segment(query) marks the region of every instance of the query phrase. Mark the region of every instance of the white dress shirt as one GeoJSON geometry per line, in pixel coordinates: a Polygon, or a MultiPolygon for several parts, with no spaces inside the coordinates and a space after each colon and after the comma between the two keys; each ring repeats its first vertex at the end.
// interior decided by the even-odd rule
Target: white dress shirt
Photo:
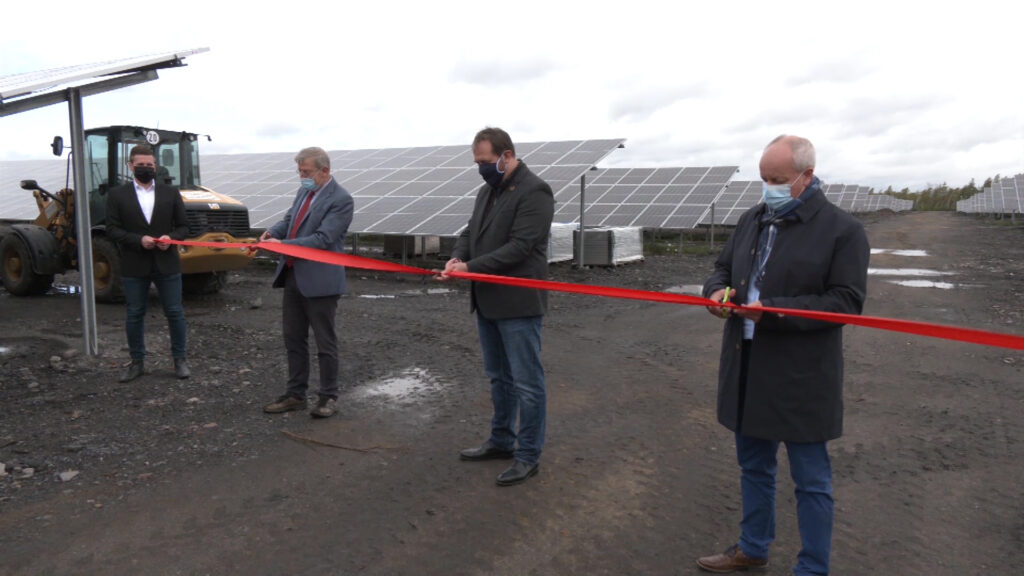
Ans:
{"type": "Polygon", "coordinates": [[[151,220],[155,202],[155,180],[151,181],[147,187],[142,186],[137,180],[133,179],[133,181],[139,204],[147,223],[151,223],[151,220]]]}

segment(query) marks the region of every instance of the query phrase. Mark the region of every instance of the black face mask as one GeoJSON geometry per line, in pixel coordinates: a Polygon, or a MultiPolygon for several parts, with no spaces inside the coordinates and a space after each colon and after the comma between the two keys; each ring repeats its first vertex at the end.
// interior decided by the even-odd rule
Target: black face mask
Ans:
{"type": "Polygon", "coordinates": [[[479,173],[486,183],[496,190],[500,185],[506,172],[498,170],[498,163],[501,161],[500,156],[498,161],[494,163],[482,163],[478,165],[478,171],[479,173]]]}
{"type": "Polygon", "coordinates": [[[155,168],[147,166],[141,166],[134,168],[134,177],[140,182],[144,184],[148,184],[154,180],[156,173],[155,168]]]}

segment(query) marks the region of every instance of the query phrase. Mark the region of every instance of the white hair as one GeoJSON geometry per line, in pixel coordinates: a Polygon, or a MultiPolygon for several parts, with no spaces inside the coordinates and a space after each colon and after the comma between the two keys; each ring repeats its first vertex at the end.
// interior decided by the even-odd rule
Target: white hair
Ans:
{"type": "Polygon", "coordinates": [[[776,143],[783,142],[788,145],[793,155],[794,168],[799,172],[803,172],[810,168],[814,168],[816,164],[816,153],[813,145],[808,139],[796,136],[783,134],[777,137],[770,142],[766,148],[771,146],[776,143]]]}

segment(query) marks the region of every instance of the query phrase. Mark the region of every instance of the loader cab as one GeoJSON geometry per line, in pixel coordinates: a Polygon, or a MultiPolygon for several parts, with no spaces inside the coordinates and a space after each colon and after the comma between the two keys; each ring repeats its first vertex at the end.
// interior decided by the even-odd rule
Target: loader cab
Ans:
{"type": "Polygon", "coordinates": [[[157,183],[176,186],[183,190],[197,189],[200,185],[198,143],[198,134],[171,131],[130,126],[112,126],[87,130],[85,134],[85,182],[89,195],[91,219],[94,226],[105,222],[105,194],[108,189],[133,181],[128,164],[130,152],[135,145],[145,144],[153,148],[157,162],[157,183]]]}

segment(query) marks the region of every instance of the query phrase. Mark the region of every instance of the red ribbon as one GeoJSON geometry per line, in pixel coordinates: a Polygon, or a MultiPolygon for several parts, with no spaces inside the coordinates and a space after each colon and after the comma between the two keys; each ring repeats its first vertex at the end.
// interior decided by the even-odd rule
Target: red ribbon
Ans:
{"type": "MultiPolygon", "coordinates": [[[[1017,350],[1024,350],[1024,336],[984,331],[953,326],[868,316],[795,309],[764,307],[758,310],[771,313],[872,328],[1017,350]]],[[[602,286],[598,286],[466,272],[455,272],[449,276],[463,279],[529,288],[580,294],[708,307],[742,308],[734,303],[722,303],[701,297],[661,292],[602,286]]],[[[352,255],[275,242],[261,242],[254,244],[165,240],[170,244],[212,248],[238,248],[261,249],[287,256],[347,267],[388,272],[427,275],[437,274],[429,270],[352,255]]]]}

